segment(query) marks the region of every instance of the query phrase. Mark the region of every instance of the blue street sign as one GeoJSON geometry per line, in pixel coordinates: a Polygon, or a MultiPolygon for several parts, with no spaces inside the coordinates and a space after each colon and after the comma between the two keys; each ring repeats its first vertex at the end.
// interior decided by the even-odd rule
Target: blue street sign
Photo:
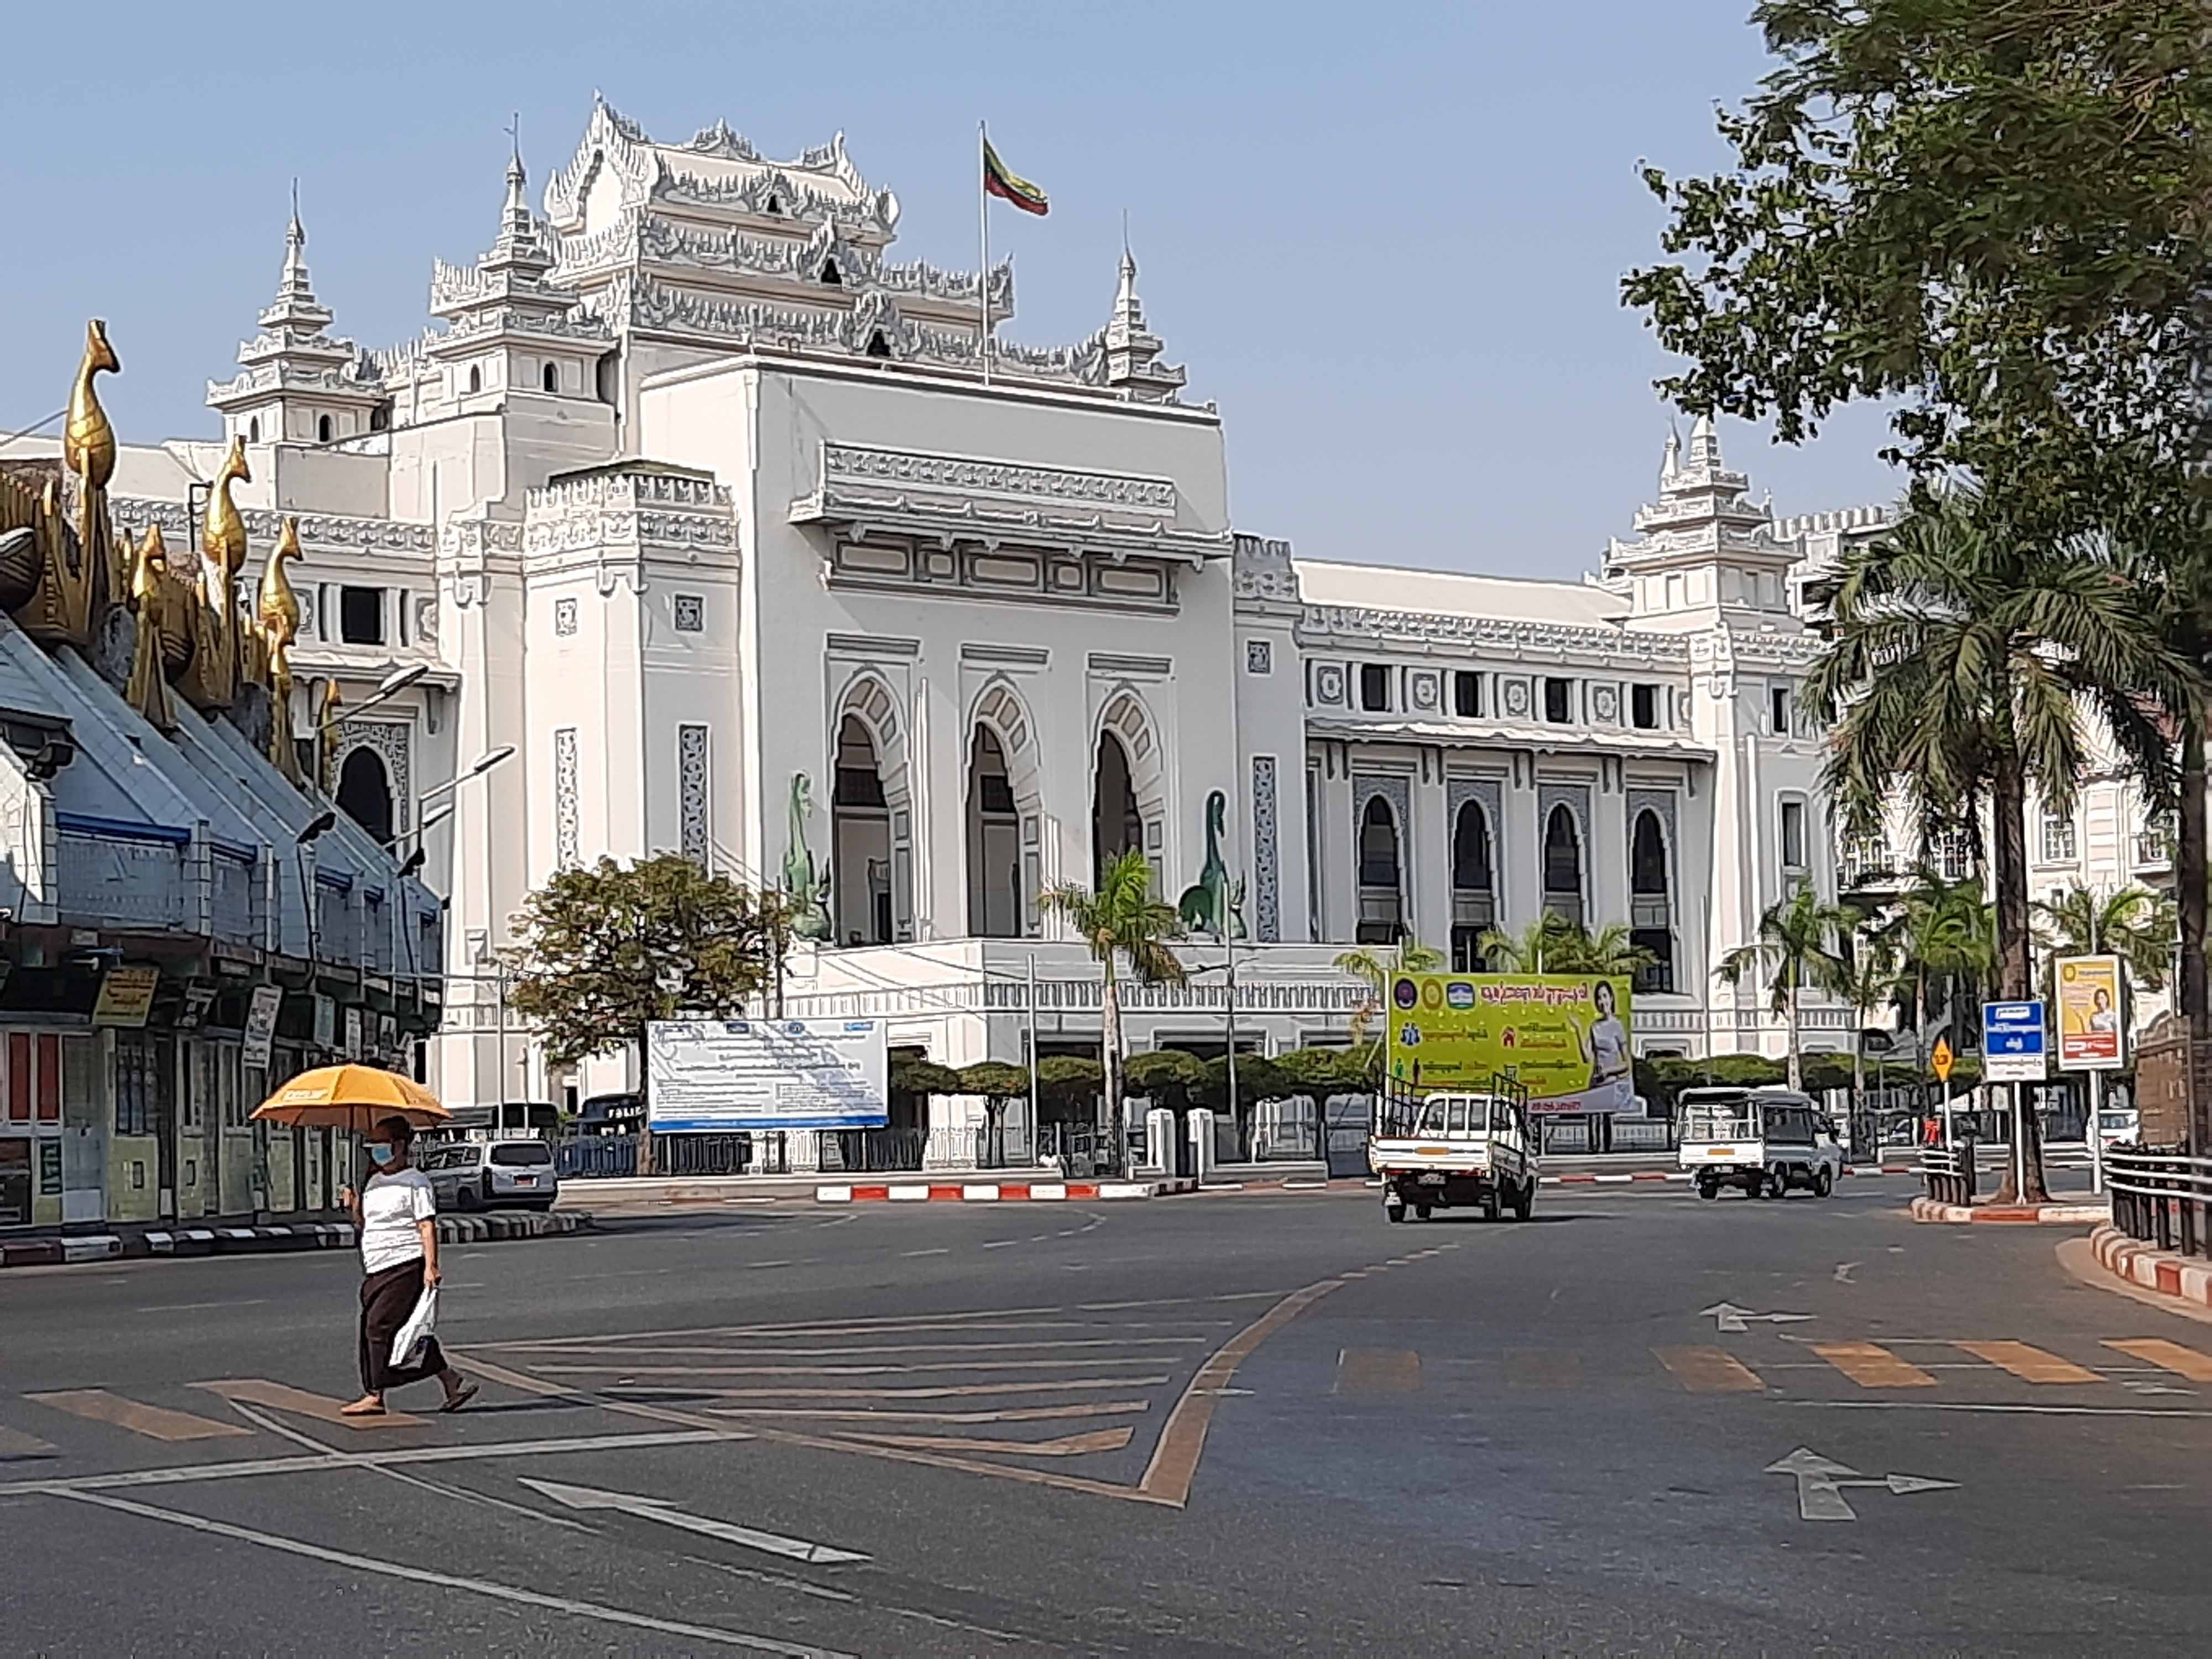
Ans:
{"type": "Polygon", "coordinates": [[[1991,1081],[2041,1081],[2046,1078],[2045,1003],[2040,999],[2021,1001],[1986,1003],[1983,1007],[1984,1079],[1991,1081]]]}

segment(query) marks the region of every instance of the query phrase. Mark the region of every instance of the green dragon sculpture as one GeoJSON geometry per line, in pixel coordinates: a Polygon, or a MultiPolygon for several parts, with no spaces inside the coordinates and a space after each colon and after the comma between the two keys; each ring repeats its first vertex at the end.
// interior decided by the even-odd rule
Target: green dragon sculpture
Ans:
{"type": "Polygon", "coordinates": [[[826,872],[817,880],[813,857],[807,842],[807,822],[811,811],[810,780],[804,772],[794,774],[791,782],[788,814],[788,844],[783,867],[783,889],[795,903],[792,930],[795,938],[818,940],[830,939],[832,931],[828,906],[831,888],[831,876],[826,872]]]}
{"type": "Polygon", "coordinates": [[[1247,936],[1243,915],[1244,884],[1241,879],[1231,883],[1219,848],[1225,824],[1226,799],[1223,791],[1210,792],[1206,805],[1206,857],[1197,883],[1184,891],[1177,906],[1183,923],[1188,930],[1242,939],[1247,936]]]}

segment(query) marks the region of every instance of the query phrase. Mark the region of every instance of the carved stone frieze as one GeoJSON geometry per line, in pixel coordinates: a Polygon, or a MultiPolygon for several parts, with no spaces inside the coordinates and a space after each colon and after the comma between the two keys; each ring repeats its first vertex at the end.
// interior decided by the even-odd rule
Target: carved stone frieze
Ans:
{"type": "Polygon", "coordinates": [[[1173,480],[1135,475],[1037,467],[989,459],[901,451],[825,442],[822,450],[824,480],[887,483],[961,493],[1078,502],[1171,514],[1176,508],[1176,489],[1173,480]]]}

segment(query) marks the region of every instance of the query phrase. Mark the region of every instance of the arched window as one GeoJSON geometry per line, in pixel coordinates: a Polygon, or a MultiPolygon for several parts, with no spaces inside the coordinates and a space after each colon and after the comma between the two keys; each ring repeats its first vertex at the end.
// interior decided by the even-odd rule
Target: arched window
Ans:
{"type": "Polygon", "coordinates": [[[1453,915],[1451,941],[1453,970],[1465,972],[1480,970],[1480,938],[1495,921],[1495,884],[1492,846],[1486,814],[1478,800],[1464,801],[1454,822],[1452,846],[1452,886],[1453,915]]]}
{"type": "Polygon", "coordinates": [[[848,714],[840,724],[835,763],[831,813],[833,871],[831,888],[836,941],[843,946],[892,942],[892,917],[890,823],[875,744],[862,720],[848,714]]]}
{"type": "Polygon", "coordinates": [[[337,799],[338,805],[378,842],[392,839],[393,807],[388,777],[382,758],[374,749],[364,746],[353,749],[345,757],[340,770],[337,799]]]}
{"type": "Polygon", "coordinates": [[[541,384],[544,391],[551,393],[559,392],[559,372],[557,364],[549,362],[541,366],[541,384]]]}
{"type": "Polygon", "coordinates": [[[1641,992],[1671,992],[1674,988],[1671,884],[1668,854],[1663,829],[1657,813],[1647,808],[1638,813],[1632,838],[1631,865],[1632,943],[1656,959],[1650,966],[1638,970],[1636,988],[1641,992]]]}
{"type": "Polygon", "coordinates": [[[1358,845],[1358,921],[1357,927],[1358,942],[1368,944],[1395,944],[1403,935],[1403,901],[1399,828],[1388,801],[1379,794],[1370,798],[1362,811],[1358,845]]]}
{"type": "Polygon", "coordinates": [[[778,197],[771,193],[767,199],[764,210],[769,216],[780,216],[782,210],[778,197]]]}
{"type": "Polygon", "coordinates": [[[824,286],[842,286],[842,275],[836,261],[832,258],[825,260],[820,274],[820,281],[824,286]]]}
{"type": "Polygon", "coordinates": [[[1543,862],[1543,902],[1545,908],[1574,927],[1585,924],[1583,860],[1580,836],[1572,814],[1565,805],[1554,805],[1547,823],[1543,862]]]}
{"type": "Polygon", "coordinates": [[[1093,794],[1094,886],[1103,884],[1105,870],[1114,860],[1128,852],[1142,849],[1143,827],[1127,750],[1116,733],[1102,732],[1094,763],[1093,794]]]}
{"type": "Polygon", "coordinates": [[[878,329],[872,332],[864,354],[871,358],[888,358],[892,355],[887,340],[882,331],[878,329]]]}
{"type": "Polygon", "coordinates": [[[321,443],[327,443],[331,441],[333,434],[333,423],[331,416],[326,414],[319,416],[317,425],[317,441],[321,443]]]}
{"type": "Polygon", "coordinates": [[[480,366],[471,365],[468,375],[468,390],[471,394],[479,393],[482,388],[482,374],[480,366]]]}
{"type": "Polygon", "coordinates": [[[391,405],[387,404],[380,404],[371,408],[368,424],[370,432],[381,432],[390,429],[391,405]]]}
{"type": "Polygon", "coordinates": [[[967,854],[969,932],[972,937],[1014,938],[1022,933],[1019,820],[1003,747],[991,727],[979,724],[971,737],[967,804],[967,854]]]}
{"type": "Polygon", "coordinates": [[[250,420],[247,436],[249,442],[258,444],[260,441],[260,423],[257,416],[250,420]]]}

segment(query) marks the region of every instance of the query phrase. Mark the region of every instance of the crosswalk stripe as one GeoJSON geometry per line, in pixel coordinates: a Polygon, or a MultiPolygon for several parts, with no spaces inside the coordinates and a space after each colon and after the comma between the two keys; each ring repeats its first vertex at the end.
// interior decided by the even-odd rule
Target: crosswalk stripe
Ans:
{"type": "Polygon", "coordinates": [[[193,1383],[192,1387],[229,1399],[260,1405],[358,1431],[420,1425],[425,1419],[391,1409],[380,1416],[345,1416],[339,1401],[265,1379],[228,1379],[193,1383]]]}
{"type": "Polygon", "coordinates": [[[1758,1376],[1726,1352],[1715,1347],[1658,1347],[1653,1352],[1688,1392],[1729,1392],[1763,1391],[1765,1386],[1758,1376]]]}
{"type": "Polygon", "coordinates": [[[1960,1341],[1954,1346],[2029,1382],[2042,1384],[2097,1383],[2105,1380],[2096,1373],[2029,1344],[2014,1340],[1960,1341]]]}
{"type": "Polygon", "coordinates": [[[32,1393],[23,1397],[86,1419],[104,1422],[156,1440],[177,1442],[249,1435],[252,1431],[242,1426],[143,1404],[100,1389],[32,1393]]]}
{"type": "Polygon", "coordinates": [[[2212,1382],[2212,1358],[2196,1350],[2166,1340],[2144,1339],[2141,1340],[2107,1340],[2104,1346],[2179,1374],[2192,1381],[2212,1382]]]}
{"type": "Polygon", "coordinates": [[[708,1398],[732,1401],[762,1400],[923,1400],[970,1396],[1048,1394],[1073,1390],[1117,1389],[1164,1384],[1171,1380],[1167,1374],[1121,1377],[1041,1380],[1032,1382],[985,1383],[902,1388],[762,1388],[732,1389],[642,1385],[621,1390],[624,1399],[671,1397],[681,1400],[708,1398]]]}
{"type": "Polygon", "coordinates": [[[36,1456],[52,1452],[55,1449],[50,1443],[27,1433],[0,1425],[0,1458],[8,1458],[36,1456]]]}
{"type": "Polygon", "coordinates": [[[959,1412],[941,1412],[852,1408],[712,1407],[706,1408],[709,1416],[746,1419],[799,1418],[817,1420],[884,1422],[888,1421],[962,1424],[1039,1420],[1102,1416],[1149,1411],[1149,1401],[1140,1399],[1054,1407],[959,1412]]]}
{"type": "Polygon", "coordinates": [[[1416,1351],[1341,1349],[1334,1391],[1339,1395],[1405,1394],[1421,1391],[1422,1384],[1420,1358],[1416,1351]]]}
{"type": "Polygon", "coordinates": [[[1539,1350],[1511,1350],[1504,1358],[1504,1373],[1509,1386],[1519,1389],[1567,1389],[1579,1387],[1583,1379],[1581,1356],[1574,1352],[1539,1350]]]}
{"type": "Polygon", "coordinates": [[[890,1435],[846,1431],[847,1437],[892,1446],[974,1452],[978,1451],[1049,1456],[1073,1456],[1099,1451],[1120,1449],[1131,1441],[1134,1430],[1126,1427],[1094,1431],[1039,1442],[973,1438],[957,1436],[890,1435]]]}
{"type": "Polygon", "coordinates": [[[1934,1387],[1936,1379],[1928,1372],[1904,1360],[1883,1346],[1869,1341],[1811,1344],[1812,1352],[1863,1388],[1934,1387]]]}

